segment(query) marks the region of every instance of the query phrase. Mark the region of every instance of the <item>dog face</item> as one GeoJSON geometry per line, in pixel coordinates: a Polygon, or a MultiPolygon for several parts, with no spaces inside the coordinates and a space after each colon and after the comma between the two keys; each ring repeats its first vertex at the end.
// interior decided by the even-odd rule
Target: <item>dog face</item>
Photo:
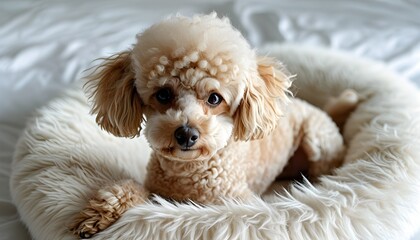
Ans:
{"type": "Polygon", "coordinates": [[[169,158],[178,160],[205,159],[212,156],[218,150],[224,147],[227,143],[232,133],[233,125],[233,120],[230,114],[230,106],[223,96],[225,93],[221,89],[220,83],[212,78],[204,79],[200,81],[201,84],[191,86],[183,84],[182,80],[175,78],[171,78],[170,82],[161,87],[151,89],[151,96],[148,100],[144,111],[147,121],[145,132],[146,137],[154,150],[169,158]]]}
{"type": "Polygon", "coordinates": [[[107,59],[90,79],[87,84],[94,102],[92,111],[97,114],[97,121],[99,125],[116,136],[133,137],[140,133],[142,120],[146,123],[144,133],[152,148],[158,153],[170,159],[181,161],[201,160],[208,159],[228,144],[229,140],[245,140],[262,138],[274,128],[281,114],[281,104],[287,101],[287,90],[291,83],[289,77],[283,70],[281,65],[272,59],[258,57],[240,33],[232,27],[227,19],[221,19],[213,15],[201,15],[190,18],[179,16],[170,18],[152,26],[137,37],[137,42],[132,50],[123,52],[107,59]]]}

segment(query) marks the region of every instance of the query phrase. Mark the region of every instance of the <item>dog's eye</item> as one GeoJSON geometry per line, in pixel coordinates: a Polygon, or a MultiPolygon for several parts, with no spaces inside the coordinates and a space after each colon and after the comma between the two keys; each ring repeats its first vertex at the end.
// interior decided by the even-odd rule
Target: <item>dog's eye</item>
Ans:
{"type": "Polygon", "coordinates": [[[162,104],[166,104],[172,101],[173,95],[173,94],[170,88],[163,88],[156,92],[156,98],[158,102],[162,104]]]}
{"type": "Polygon", "coordinates": [[[216,93],[213,93],[208,97],[207,102],[209,105],[214,107],[218,105],[222,102],[223,99],[222,96],[216,93]]]}

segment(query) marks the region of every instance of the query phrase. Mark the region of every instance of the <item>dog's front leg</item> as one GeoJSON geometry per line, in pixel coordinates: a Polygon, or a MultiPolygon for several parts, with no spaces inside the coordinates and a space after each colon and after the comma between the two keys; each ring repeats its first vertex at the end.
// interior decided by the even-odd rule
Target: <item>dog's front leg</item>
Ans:
{"type": "Polygon", "coordinates": [[[132,180],[125,180],[106,186],[98,190],[91,200],[89,200],[87,207],[83,209],[75,219],[73,224],[70,230],[75,234],[81,238],[90,238],[95,234],[105,229],[118,220],[122,215],[126,211],[134,206],[145,202],[148,197],[149,193],[144,187],[132,180]]]}

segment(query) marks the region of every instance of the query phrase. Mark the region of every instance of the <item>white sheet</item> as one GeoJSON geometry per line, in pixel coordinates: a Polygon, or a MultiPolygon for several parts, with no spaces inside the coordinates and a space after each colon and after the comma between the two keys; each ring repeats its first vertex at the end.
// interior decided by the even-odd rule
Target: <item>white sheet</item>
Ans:
{"type": "Polygon", "coordinates": [[[8,185],[8,178],[14,146],[27,118],[34,109],[44,104],[73,82],[78,80],[83,75],[82,71],[92,65],[91,60],[128,48],[133,43],[135,34],[154,22],[171,13],[179,12],[188,15],[198,12],[207,13],[214,10],[220,14],[229,16],[234,25],[240,29],[254,47],[259,47],[270,42],[284,41],[339,49],[382,61],[398,73],[420,85],[420,13],[420,2],[413,0],[400,1],[386,0],[335,0],[317,0],[213,1],[209,3],[205,1],[190,0],[174,1],[136,1],[132,0],[112,1],[86,1],[82,0],[62,1],[45,0],[41,1],[4,1],[0,2],[0,234],[0,238],[9,239],[30,239],[19,220],[16,211],[11,202],[8,185]]]}

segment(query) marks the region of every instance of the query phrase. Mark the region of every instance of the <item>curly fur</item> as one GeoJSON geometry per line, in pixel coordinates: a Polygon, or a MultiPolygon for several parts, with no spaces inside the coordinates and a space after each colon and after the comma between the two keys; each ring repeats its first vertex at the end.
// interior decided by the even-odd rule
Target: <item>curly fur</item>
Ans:
{"type": "MultiPolygon", "coordinates": [[[[310,174],[314,176],[329,172],[334,167],[338,166],[344,154],[343,140],[337,127],[327,115],[318,109],[302,101],[289,99],[291,76],[276,59],[259,57],[238,31],[234,29],[227,18],[218,18],[215,14],[190,17],[177,16],[169,18],[152,26],[137,36],[137,42],[132,49],[106,59],[87,83],[94,101],[92,110],[97,116],[96,121],[104,129],[117,136],[132,137],[139,135],[143,116],[145,120],[145,135],[153,151],[147,169],[148,173],[144,185],[147,191],[177,201],[191,200],[201,204],[218,203],[227,198],[248,199],[253,193],[262,194],[282,171],[288,160],[301,144],[312,164],[310,174]],[[174,133],[181,126],[190,126],[198,131],[197,143],[185,149],[178,144],[174,133]],[[156,97],[163,88],[171,92],[169,100],[163,103],[156,97]],[[214,93],[220,94],[222,101],[216,105],[209,104],[207,98],[214,93]]],[[[82,236],[90,236],[116,221],[124,211],[112,211],[107,202],[100,204],[92,200],[74,223],[73,231],[82,236]]],[[[116,198],[131,199],[126,190],[119,193],[116,198]]],[[[142,201],[136,200],[127,206],[132,206],[142,201]]],[[[100,188],[97,195],[101,196],[104,190],[100,188]]],[[[123,185],[127,188],[136,188],[129,185],[123,185]]]]}
{"type": "Polygon", "coordinates": [[[93,103],[92,112],[96,114],[96,121],[100,126],[116,136],[133,137],[139,135],[141,128],[140,124],[143,116],[141,109],[142,104],[137,92],[133,87],[135,79],[134,74],[130,66],[130,52],[122,52],[106,59],[104,63],[100,65],[96,72],[92,77],[92,81],[87,83],[86,88],[90,93],[93,98],[93,103]]]}

